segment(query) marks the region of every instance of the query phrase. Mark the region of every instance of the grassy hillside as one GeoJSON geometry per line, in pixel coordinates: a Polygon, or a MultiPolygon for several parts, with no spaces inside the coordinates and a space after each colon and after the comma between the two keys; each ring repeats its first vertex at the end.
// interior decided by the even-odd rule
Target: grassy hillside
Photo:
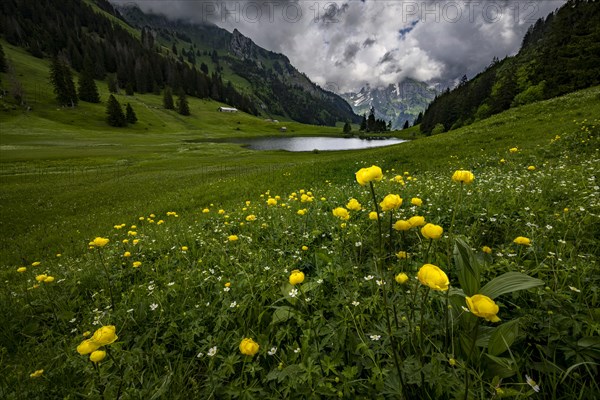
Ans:
{"type": "MultiPolygon", "coordinates": [[[[279,126],[245,114],[218,114],[218,103],[190,100],[193,116],[186,118],[160,108],[160,96],[117,96],[134,107],[141,122],[130,128],[109,128],[104,121],[104,105],[83,104],[75,109],[56,109],[47,80],[47,64],[5,44],[8,56],[25,88],[32,111],[0,110],[0,276],[4,323],[0,333],[0,398],[35,398],[339,398],[474,399],[505,398],[594,399],[598,392],[598,279],[600,194],[597,175],[600,158],[600,87],[521,107],[451,132],[385,148],[357,151],[308,153],[258,152],[221,140],[225,138],[276,134],[279,126]],[[384,177],[371,188],[357,184],[355,172],[373,164],[382,168],[384,177]],[[456,169],[469,169],[476,179],[468,185],[450,179],[456,169]],[[404,200],[383,211],[386,194],[398,194],[404,200]],[[434,226],[423,227],[413,218],[418,216],[434,226]]],[[[284,122],[296,134],[340,133],[340,128],[326,129],[284,122]]],[[[106,100],[105,83],[97,82],[106,100]]]]}

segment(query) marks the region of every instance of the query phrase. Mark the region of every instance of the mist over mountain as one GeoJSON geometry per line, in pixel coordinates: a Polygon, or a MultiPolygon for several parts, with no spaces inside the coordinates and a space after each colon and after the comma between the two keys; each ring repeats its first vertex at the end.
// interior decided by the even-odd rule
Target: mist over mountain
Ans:
{"type": "Polygon", "coordinates": [[[357,114],[361,115],[368,114],[371,108],[374,108],[376,118],[392,122],[392,129],[401,129],[407,120],[411,126],[420,113],[424,112],[430,102],[435,98],[437,91],[433,88],[424,83],[411,79],[407,79],[394,85],[389,85],[384,88],[371,87],[369,84],[356,93],[351,92],[342,94],[342,97],[347,100],[357,114]]]}

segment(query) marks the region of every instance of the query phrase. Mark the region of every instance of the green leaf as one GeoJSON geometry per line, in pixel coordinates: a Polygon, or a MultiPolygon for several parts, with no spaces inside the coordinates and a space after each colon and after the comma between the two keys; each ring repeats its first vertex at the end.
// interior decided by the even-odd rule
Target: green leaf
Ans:
{"type": "Polygon", "coordinates": [[[282,307],[277,307],[274,313],[273,314],[271,324],[275,324],[287,321],[288,320],[296,315],[296,313],[293,308],[286,306],[280,306],[282,307]]]}
{"type": "Polygon", "coordinates": [[[320,284],[315,281],[311,281],[313,282],[308,282],[300,285],[300,291],[305,294],[316,288],[320,286],[320,284]]]}
{"type": "Polygon", "coordinates": [[[497,356],[508,350],[518,336],[519,328],[518,318],[514,320],[507,322],[497,327],[492,334],[488,343],[488,355],[497,356]]]}
{"type": "Polygon", "coordinates": [[[544,285],[543,281],[518,272],[508,272],[493,279],[484,286],[480,291],[480,293],[494,299],[502,294],[509,293],[516,291],[528,289],[544,285]]]}
{"type": "Polygon", "coordinates": [[[462,289],[468,296],[472,296],[478,293],[480,285],[480,273],[481,267],[470,247],[463,239],[458,238],[455,240],[454,253],[454,259],[457,270],[458,279],[462,289]]]}

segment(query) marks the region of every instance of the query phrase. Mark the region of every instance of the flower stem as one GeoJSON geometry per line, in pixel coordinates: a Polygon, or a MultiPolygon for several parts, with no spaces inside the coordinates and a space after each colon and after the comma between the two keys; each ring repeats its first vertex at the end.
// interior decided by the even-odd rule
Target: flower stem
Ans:
{"type": "Polygon", "coordinates": [[[111,302],[111,308],[114,312],[115,308],[114,297],[113,295],[112,284],[109,272],[107,266],[106,266],[103,258],[100,249],[98,249],[98,253],[100,260],[108,281],[109,291],[111,302]]]}

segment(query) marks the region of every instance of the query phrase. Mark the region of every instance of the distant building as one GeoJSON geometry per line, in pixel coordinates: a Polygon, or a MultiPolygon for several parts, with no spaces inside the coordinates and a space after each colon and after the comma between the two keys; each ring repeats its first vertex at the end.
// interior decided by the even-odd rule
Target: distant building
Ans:
{"type": "Polygon", "coordinates": [[[234,113],[239,111],[235,108],[229,107],[219,107],[218,110],[220,112],[225,112],[234,113]]]}
{"type": "Polygon", "coordinates": [[[287,127],[281,127],[280,130],[280,132],[287,132],[287,127]]]}

